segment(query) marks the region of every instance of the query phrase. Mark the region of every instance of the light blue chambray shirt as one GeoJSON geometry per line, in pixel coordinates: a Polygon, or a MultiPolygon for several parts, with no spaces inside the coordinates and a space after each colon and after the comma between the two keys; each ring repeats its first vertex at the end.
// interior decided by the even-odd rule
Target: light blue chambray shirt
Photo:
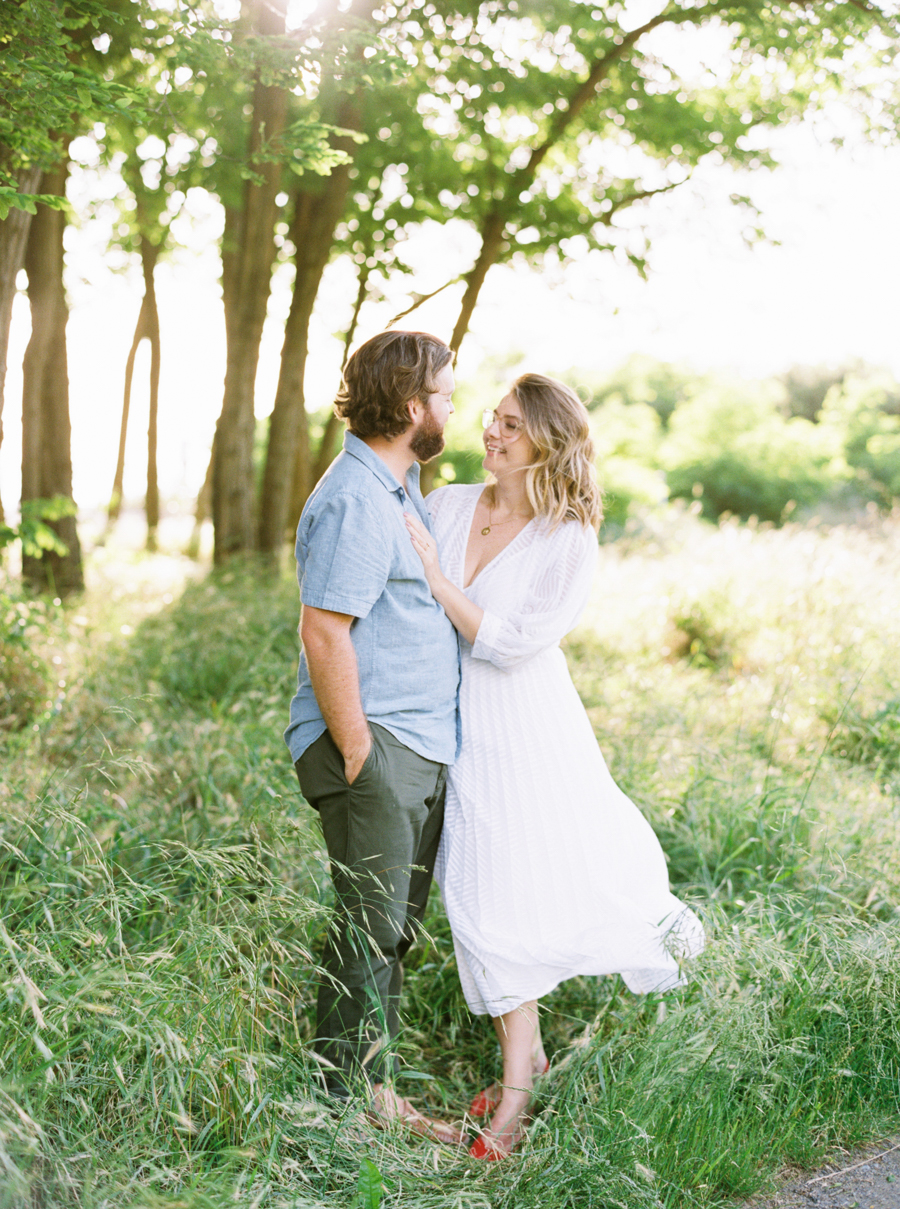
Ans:
{"type": "MultiPolygon", "coordinates": [[[[381,459],[360,438],[346,432],[343,450],[310,496],[299,522],[295,551],[302,604],[354,616],[350,631],[357,659],[362,706],[367,719],[387,729],[412,750],[425,757],[446,764],[455,761],[459,744],[458,720],[459,654],[457,634],[440,605],[434,600],[404,522],[403,512],[413,510],[431,531],[431,524],[419,487],[419,465],[413,464],[404,489],[381,459]]],[[[285,739],[294,761],[327,729],[312,690],[305,654],[301,652],[297,692],[292,701],[285,739]]]]}

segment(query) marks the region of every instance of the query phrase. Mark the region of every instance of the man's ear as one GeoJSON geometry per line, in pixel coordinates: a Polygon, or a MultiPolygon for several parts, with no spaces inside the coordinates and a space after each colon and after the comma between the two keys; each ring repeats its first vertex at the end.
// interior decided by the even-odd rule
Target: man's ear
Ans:
{"type": "Polygon", "coordinates": [[[414,397],[407,401],[407,409],[411,422],[415,424],[422,418],[425,408],[421,401],[418,397],[414,397]]]}

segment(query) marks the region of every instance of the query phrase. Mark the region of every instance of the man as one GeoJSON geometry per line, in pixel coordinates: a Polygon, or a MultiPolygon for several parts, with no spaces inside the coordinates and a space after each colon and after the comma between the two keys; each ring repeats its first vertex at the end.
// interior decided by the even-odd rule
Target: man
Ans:
{"type": "Polygon", "coordinates": [[[335,408],[347,424],[343,450],[310,497],[298,525],[296,552],[302,606],[299,680],[286,736],[305,798],[320,814],[335,889],[336,919],[325,948],[317,1009],[317,1047],[331,1092],[343,1098],[364,1080],[372,1087],[371,1114],[378,1119],[402,1118],[413,1129],[449,1143],[461,1138],[450,1126],[421,1116],[390,1087],[397,1065],[390,1046],[397,1034],[402,962],[424,913],[442,825],[446,767],[457,755],[459,660],[456,632],[430,592],[404,522],[404,510],[430,524],[419,488],[419,462],[434,458],[443,448],[442,428],[453,411],[452,350],[425,333],[389,331],[368,340],[349,358],[335,408]]]}

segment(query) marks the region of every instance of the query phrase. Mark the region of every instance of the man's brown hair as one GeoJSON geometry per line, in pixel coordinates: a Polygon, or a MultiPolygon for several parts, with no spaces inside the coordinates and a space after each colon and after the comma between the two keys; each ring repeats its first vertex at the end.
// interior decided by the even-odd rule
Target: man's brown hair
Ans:
{"type": "Polygon", "coordinates": [[[342,384],[335,401],[336,414],[347,421],[349,431],[361,438],[376,436],[393,437],[402,434],[411,424],[407,403],[415,397],[427,405],[428,395],[435,391],[435,375],[452,360],[452,351],[444,342],[427,333],[411,331],[386,331],[371,338],[354,351],[344,369],[342,384]]]}

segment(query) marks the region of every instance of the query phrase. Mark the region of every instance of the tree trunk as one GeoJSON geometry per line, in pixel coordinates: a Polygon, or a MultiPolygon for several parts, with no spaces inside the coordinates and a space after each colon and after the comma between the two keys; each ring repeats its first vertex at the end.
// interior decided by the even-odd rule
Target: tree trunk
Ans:
{"type": "MultiPolygon", "coordinates": [[[[0,221],[0,446],[3,438],[2,420],[10,325],[18,272],[23,266],[25,250],[32,217],[27,211],[12,207],[6,219],[0,221]]],[[[38,167],[16,174],[16,184],[21,192],[36,193],[42,173],[38,167]]],[[[0,523],[3,519],[2,499],[0,500],[0,523]]]]}
{"type": "MultiPolygon", "coordinates": [[[[310,321],[322,275],[330,257],[335,229],[344,212],[356,146],[352,138],[332,136],[331,145],[347,154],[349,162],[335,167],[317,192],[298,190],[290,237],[296,249],[296,274],[291,306],[287,322],[275,402],[270,420],[265,469],[260,502],[259,548],[272,556],[279,554],[286,531],[291,530],[299,514],[297,500],[301,508],[314,484],[304,392],[304,381],[310,321]]],[[[363,125],[364,89],[360,86],[351,94],[334,90],[334,79],[325,81],[319,91],[323,120],[343,130],[360,131],[363,125]]],[[[359,24],[370,23],[379,0],[353,0],[343,16],[359,24]]],[[[364,64],[364,46],[360,40],[355,51],[357,64],[364,64]]]]}
{"type": "Polygon", "coordinates": [[[480,292],[490,268],[497,262],[503,249],[504,235],[507,219],[507,210],[505,206],[498,206],[487,215],[481,231],[482,242],[478,257],[472,269],[466,276],[466,289],[463,296],[460,312],[451,337],[450,347],[458,353],[463,338],[467,332],[480,292]]]}
{"type": "MultiPolygon", "coordinates": [[[[63,283],[65,214],[39,204],[30,226],[25,254],[25,263],[32,316],[32,334],[24,357],[22,489],[22,501],[60,496],[72,499],[71,430],[69,412],[66,343],[67,306],[63,283]]],[[[64,556],[50,551],[39,558],[23,556],[23,577],[39,589],[52,589],[61,594],[84,587],[80,547],[74,516],[51,524],[68,550],[64,556]]],[[[67,160],[43,175],[40,192],[64,195],[68,168],[67,160]]]]}
{"type": "MultiPolygon", "coordinates": [[[[241,213],[232,217],[223,256],[223,291],[225,295],[227,354],[223,404],[216,430],[213,475],[213,514],[215,529],[215,563],[222,563],[232,555],[253,549],[255,542],[253,518],[254,488],[253,480],[254,390],[260,343],[266,315],[275,252],[274,231],[277,210],[275,200],[281,184],[281,164],[265,162],[253,166],[260,180],[246,182],[241,213]]],[[[250,159],[285,128],[288,95],[282,87],[264,84],[258,77],[254,90],[249,149],[250,159]]],[[[254,34],[275,35],[284,33],[284,14],[261,0],[252,0],[252,27],[254,34]]]]}
{"type": "MultiPolygon", "coordinates": [[[[335,229],[343,214],[349,187],[351,162],[336,166],[316,193],[299,191],[289,237],[296,248],[296,274],[290,310],[286,325],[276,396],[270,422],[260,508],[259,546],[262,551],[274,556],[281,550],[286,529],[290,527],[292,497],[306,499],[312,487],[308,427],[305,406],[304,379],[308,350],[309,326],[323,272],[329,260],[335,229]]],[[[344,129],[361,129],[361,113],[356,98],[345,97],[334,123],[344,129]]],[[[356,146],[350,138],[333,138],[331,143],[351,156],[356,146]]]]}
{"type": "Polygon", "coordinates": [[[144,336],[145,316],[145,305],[146,299],[142,299],[133,339],[126,362],[122,412],[116,467],[111,495],[107,510],[106,534],[110,532],[120,513],[124,479],[125,455],[134,364],[138,348],[144,336]]]}
{"type": "MultiPolygon", "coordinates": [[[[340,429],[341,421],[336,412],[332,409],[325,426],[319,445],[313,469],[312,488],[321,479],[336,455],[337,451],[337,437],[340,429]]],[[[344,338],[344,351],[341,366],[342,373],[346,365],[355,335],[360,313],[368,293],[368,281],[371,271],[364,262],[360,270],[357,295],[351,320],[344,338]]],[[[298,519],[305,500],[292,499],[292,512],[298,519]]]]}
{"type": "Polygon", "coordinates": [[[145,288],[126,364],[122,412],[116,470],[111,496],[107,511],[107,534],[120,514],[123,491],[126,444],[135,358],[140,344],[145,339],[149,340],[151,347],[150,402],[150,417],[148,429],[148,466],[146,508],[148,530],[147,549],[155,549],[155,532],[159,517],[156,456],[160,346],[159,321],[154,279],[155,267],[162,245],[155,245],[141,236],[141,261],[145,288]]]}
{"type": "Polygon", "coordinates": [[[226,333],[226,347],[232,341],[237,329],[237,316],[239,297],[239,269],[240,265],[239,246],[241,223],[241,209],[225,205],[224,210],[224,225],[221,256],[222,264],[222,282],[223,304],[226,333]]]}
{"type": "MultiPolygon", "coordinates": [[[[318,481],[323,476],[337,452],[337,439],[341,426],[341,420],[332,408],[327,421],[313,462],[307,426],[302,422],[298,432],[288,522],[284,536],[285,540],[289,539],[294,531],[306,500],[318,481]]],[[[360,272],[358,291],[351,320],[344,338],[344,350],[341,366],[341,372],[346,364],[355,333],[361,308],[367,294],[367,285],[370,271],[364,263],[360,272]]]]}
{"type": "Polygon", "coordinates": [[[144,299],[147,304],[148,316],[147,337],[150,343],[151,356],[149,404],[147,468],[147,488],[145,502],[147,529],[146,548],[154,552],[157,547],[156,535],[159,522],[159,499],[157,458],[159,388],[161,361],[160,324],[154,278],[155,267],[161,250],[161,244],[155,245],[142,236],[141,241],[141,256],[145,287],[144,299]]]}
{"type": "Polygon", "coordinates": [[[189,558],[198,558],[200,550],[200,539],[203,522],[211,516],[212,498],[212,478],[215,459],[214,442],[213,444],[205,477],[196,501],[194,525],[186,552],[189,558]]]}
{"type": "MultiPolygon", "coordinates": [[[[506,203],[500,201],[486,217],[481,228],[482,244],[474,266],[465,277],[466,287],[461,304],[460,312],[451,337],[450,346],[456,354],[459,350],[462,341],[466,334],[481,290],[489,270],[499,259],[503,249],[508,210],[506,203]]],[[[421,465],[420,486],[423,496],[433,488],[439,463],[435,460],[421,465]]]]}

